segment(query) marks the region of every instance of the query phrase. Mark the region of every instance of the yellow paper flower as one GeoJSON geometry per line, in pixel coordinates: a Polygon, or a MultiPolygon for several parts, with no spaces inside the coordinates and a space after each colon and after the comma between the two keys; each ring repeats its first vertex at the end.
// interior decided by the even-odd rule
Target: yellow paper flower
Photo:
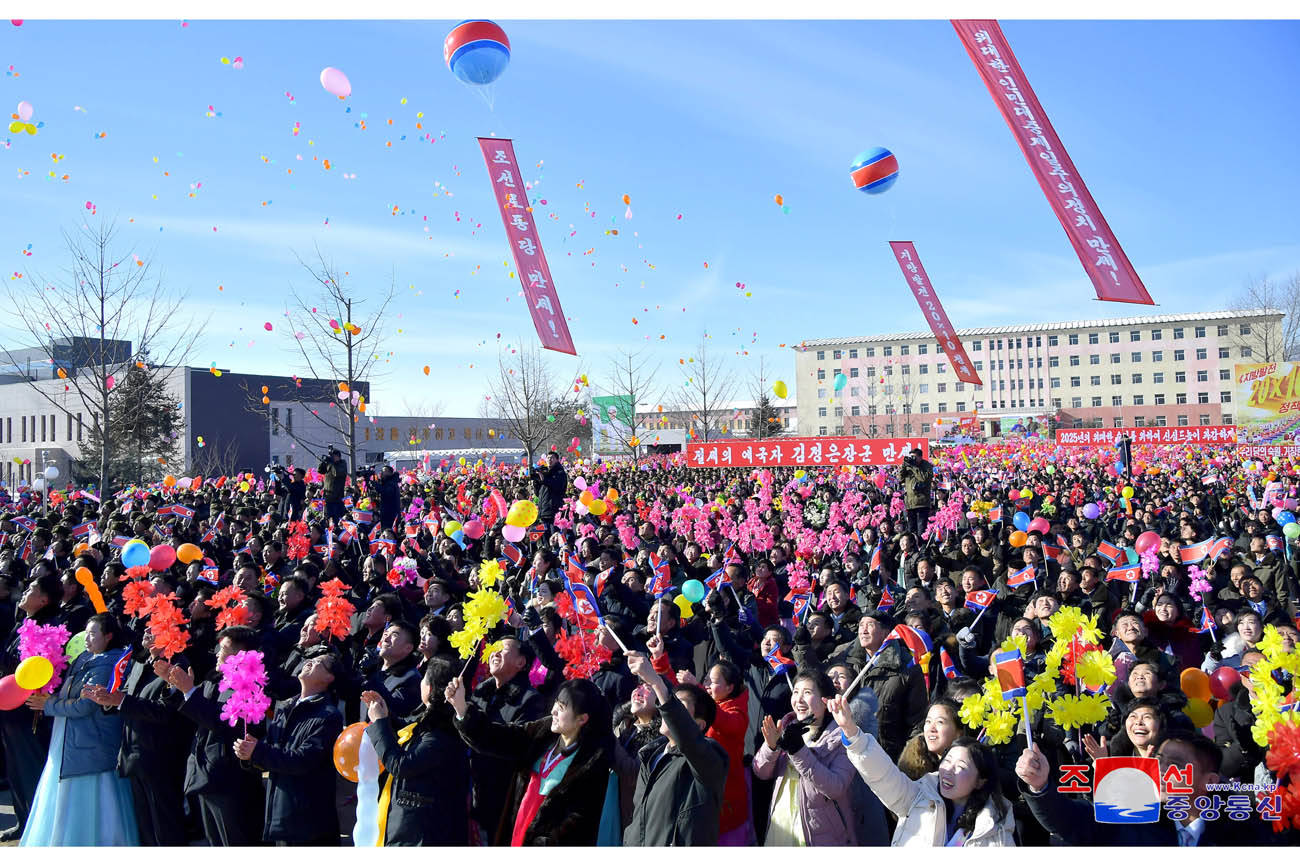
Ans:
{"type": "Polygon", "coordinates": [[[971,694],[962,701],[959,713],[959,718],[969,729],[976,730],[983,726],[987,711],[982,694],[971,694]]]}
{"type": "Polygon", "coordinates": [[[1263,654],[1269,660],[1285,655],[1285,650],[1280,635],[1274,625],[1267,625],[1264,630],[1264,635],[1256,645],[1256,649],[1263,654]]]}
{"type": "Polygon", "coordinates": [[[984,681],[983,690],[985,700],[991,711],[1002,711],[1006,709],[1009,702],[1003,697],[1001,686],[996,678],[990,678],[984,681]]]}
{"type": "Polygon", "coordinates": [[[497,560],[485,560],[480,566],[478,572],[478,580],[481,588],[488,589],[494,587],[502,577],[502,572],[500,564],[497,560]]]}
{"type": "Polygon", "coordinates": [[[452,634],[449,639],[449,643],[457,652],[460,658],[467,660],[472,656],[479,642],[486,635],[486,629],[482,620],[468,618],[463,629],[452,634]]]}
{"type": "Polygon", "coordinates": [[[1084,724],[1096,724],[1106,719],[1111,702],[1108,696],[1103,693],[1089,695],[1083,695],[1078,698],[1076,711],[1079,721],[1084,724]]]}
{"type": "Polygon", "coordinates": [[[1016,714],[1009,712],[999,712],[989,718],[985,727],[985,732],[989,742],[996,745],[1000,745],[1010,742],[1016,731],[1018,720],[1016,714]]]}
{"type": "Polygon", "coordinates": [[[487,644],[484,648],[481,654],[481,660],[486,663],[492,654],[500,650],[504,644],[504,639],[487,644]]]}
{"type": "Polygon", "coordinates": [[[1060,727],[1068,730],[1078,728],[1081,724],[1078,700],[1075,696],[1066,694],[1058,697],[1051,701],[1049,705],[1049,713],[1054,722],[1060,727]]]}
{"type": "Polygon", "coordinates": [[[1048,622],[1049,628],[1055,640],[1059,643],[1063,642],[1068,643],[1087,622],[1087,619],[1078,607],[1063,607],[1050,617],[1048,622]]]}
{"type": "Polygon", "coordinates": [[[1103,685],[1108,685],[1116,680],[1116,672],[1113,660],[1106,651],[1095,650],[1084,653],[1077,663],[1076,672],[1084,686],[1091,690],[1095,690],[1103,685]]]}
{"type": "Polygon", "coordinates": [[[1017,634],[1011,634],[1002,643],[999,648],[999,652],[1006,652],[1018,649],[1023,659],[1028,657],[1027,641],[1024,635],[1017,634]]]}
{"type": "Polygon", "coordinates": [[[469,593],[463,609],[466,619],[477,618],[484,620],[486,624],[485,632],[502,621],[507,614],[507,606],[503,597],[497,591],[485,589],[469,593]]]}

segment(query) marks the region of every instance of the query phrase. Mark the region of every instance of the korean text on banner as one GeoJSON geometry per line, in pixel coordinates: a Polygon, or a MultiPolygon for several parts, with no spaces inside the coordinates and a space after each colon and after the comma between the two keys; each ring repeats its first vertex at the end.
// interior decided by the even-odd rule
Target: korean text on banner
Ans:
{"type": "Polygon", "coordinates": [[[686,443],[686,462],[689,467],[808,466],[864,466],[897,465],[915,448],[920,448],[928,459],[929,444],[927,439],[862,439],[850,437],[828,437],[824,438],[783,438],[769,442],[737,441],[686,443]]]}
{"type": "Polygon", "coordinates": [[[912,242],[908,241],[891,241],[890,246],[896,257],[906,279],[937,341],[951,362],[954,372],[961,382],[981,386],[982,382],[976,373],[931,284],[912,242]]]}
{"type": "Polygon", "coordinates": [[[1111,446],[1123,434],[1127,434],[1135,445],[1170,445],[1199,444],[1218,445],[1235,443],[1237,439],[1237,428],[1233,425],[1208,425],[1183,427],[1099,428],[1057,429],[1055,435],[1057,445],[1068,447],[1111,446]]]}
{"type": "Polygon", "coordinates": [[[530,207],[511,139],[478,138],[493,186],[494,196],[499,206],[514,260],[536,330],[543,346],[548,349],[573,355],[577,355],[550,273],[530,207]]]}
{"type": "Polygon", "coordinates": [[[1043,191],[1066,232],[1100,300],[1144,304],[1154,303],[1087,189],[1035,95],[996,20],[955,20],[951,22],[1015,137],[1043,191]]]}

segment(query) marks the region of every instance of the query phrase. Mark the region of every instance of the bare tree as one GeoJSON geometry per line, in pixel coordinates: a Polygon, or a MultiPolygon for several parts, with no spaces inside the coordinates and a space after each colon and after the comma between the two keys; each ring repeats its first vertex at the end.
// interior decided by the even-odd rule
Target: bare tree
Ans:
{"type": "Polygon", "coordinates": [[[537,453],[549,446],[568,447],[574,437],[590,442],[591,424],[580,424],[575,416],[580,408],[589,419],[589,405],[577,394],[570,395],[568,382],[560,383],[550,365],[550,361],[537,344],[526,344],[515,355],[499,354],[497,375],[490,383],[492,401],[503,430],[523,444],[529,463],[533,463],[537,453]]]}
{"type": "Polygon", "coordinates": [[[616,416],[607,427],[612,439],[621,447],[631,452],[634,457],[639,456],[640,440],[648,425],[638,415],[636,409],[638,403],[658,403],[662,398],[662,392],[656,392],[655,381],[660,371],[661,363],[651,361],[644,347],[635,351],[623,349],[610,360],[605,386],[606,397],[627,397],[627,405],[621,408],[616,405],[616,416]]]}
{"type": "Polygon", "coordinates": [[[98,446],[98,480],[101,496],[107,495],[114,448],[125,446],[115,442],[115,420],[110,409],[110,392],[139,363],[167,369],[183,365],[207,321],[183,320],[181,308],[186,296],[168,291],[161,278],[154,279],[151,261],[130,256],[113,247],[118,239],[116,225],[106,218],[93,228],[83,222],[77,230],[61,232],[70,261],[58,280],[33,275],[25,286],[6,282],[8,321],[21,340],[48,353],[48,359],[19,358],[16,344],[0,349],[30,387],[58,409],[67,411],[70,392],[89,411],[98,446]],[[68,390],[50,387],[50,379],[40,379],[39,367],[44,365],[68,390]]]}
{"type": "Polygon", "coordinates": [[[733,374],[716,354],[710,359],[707,337],[702,337],[696,353],[685,366],[687,381],[680,389],[678,399],[681,410],[689,414],[689,421],[698,424],[697,438],[706,442],[721,429],[722,423],[729,418],[737,386],[737,382],[733,374]]]}
{"type": "Polygon", "coordinates": [[[751,376],[750,393],[755,405],[751,413],[749,433],[753,438],[762,439],[782,435],[783,425],[773,402],[766,369],[765,357],[760,356],[758,370],[751,376]]]}
{"type": "MultiPolygon", "coordinates": [[[[324,258],[318,248],[315,265],[298,259],[313,281],[310,293],[292,288],[286,335],[290,354],[305,367],[315,384],[305,383],[292,399],[324,424],[333,441],[343,441],[353,471],[356,466],[356,426],[363,412],[359,402],[338,397],[341,384],[352,394],[360,383],[374,389],[383,336],[382,331],[386,310],[397,292],[393,278],[383,292],[362,291],[362,300],[357,299],[353,288],[345,284],[346,274],[324,258]],[[315,408],[322,403],[335,405],[329,412],[315,408]]],[[[249,409],[270,419],[269,399],[255,392],[248,392],[249,409]]],[[[309,441],[304,434],[284,432],[314,455],[320,457],[329,443],[309,441]]],[[[362,401],[369,395],[358,394],[362,401]]]]}
{"type": "Polygon", "coordinates": [[[239,441],[233,438],[227,438],[222,442],[205,442],[204,447],[197,449],[192,461],[192,473],[197,476],[212,478],[235,475],[239,469],[239,441]]]}
{"type": "Polygon", "coordinates": [[[1274,311],[1282,313],[1284,317],[1278,324],[1262,317],[1252,322],[1240,321],[1230,325],[1231,346],[1250,349],[1249,362],[1262,363],[1300,360],[1300,270],[1280,282],[1263,276],[1249,278],[1228,308],[1234,311],[1274,311]],[[1241,333],[1241,327],[1248,327],[1248,333],[1241,333]]]}

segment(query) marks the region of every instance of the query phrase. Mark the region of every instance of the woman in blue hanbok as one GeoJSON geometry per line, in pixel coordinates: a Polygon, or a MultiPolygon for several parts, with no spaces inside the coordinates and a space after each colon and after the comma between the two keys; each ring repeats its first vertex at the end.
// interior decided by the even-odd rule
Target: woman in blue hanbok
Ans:
{"type": "Polygon", "coordinates": [[[53,718],[53,731],[48,755],[20,845],[26,846],[137,846],[138,834],[129,782],[115,773],[122,734],[122,722],[119,713],[106,711],[81,694],[84,687],[92,685],[113,686],[115,669],[123,656],[128,636],[111,613],[93,615],[86,628],[86,649],[69,665],[57,695],[35,694],[28,699],[28,706],[53,718]]]}

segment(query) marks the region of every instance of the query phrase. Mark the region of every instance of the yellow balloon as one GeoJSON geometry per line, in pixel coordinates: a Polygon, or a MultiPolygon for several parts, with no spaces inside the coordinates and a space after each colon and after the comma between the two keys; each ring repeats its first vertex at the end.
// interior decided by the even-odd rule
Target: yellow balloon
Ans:
{"type": "Polygon", "coordinates": [[[18,685],[22,688],[33,691],[43,688],[52,678],[54,671],[53,666],[49,660],[42,656],[32,656],[22,661],[15,670],[15,679],[18,685]]]}
{"type": "Polygon", "coordinates": [[[776,380],[773,385],[773,392],[775,396],[781,399],[785,399],[788,395],[788,389],[786,383],[781,380],[776,380]]]}
{"type": "Polygon", "coordinates": [[[446,536],[450,537],[458,530],[463,529],[462,524],[458,521],[452,520],[445,523],[443,530],[446,536]]]}
{"type": "Polygon", "coordinates": [[[674,603],[678,608],[683,619],[687,619],[693,616],[693,610],[692,603],[683,594],[674,600],[674,603]]]}
{"type": "Polygon", "coordinates": [[[511,505],[507,514],[506,521],[508,525],[525,528],[532,525],[538,517],[536,504],[528,500],[520,500],[511,505]]]}
{"type": "Polygon", "coordinates": [[[605,514],[607,510],[607,503],[603,500],[595,500],[588,506],[591,514],[597,516],[601,516],[605,514]]]}
{"type": "Polygon", "coordinates": [[[241,481],[239,485],[239,489],[243,492],[248,492],[250,488],[249,482],[245,481],[241,481]]]}

